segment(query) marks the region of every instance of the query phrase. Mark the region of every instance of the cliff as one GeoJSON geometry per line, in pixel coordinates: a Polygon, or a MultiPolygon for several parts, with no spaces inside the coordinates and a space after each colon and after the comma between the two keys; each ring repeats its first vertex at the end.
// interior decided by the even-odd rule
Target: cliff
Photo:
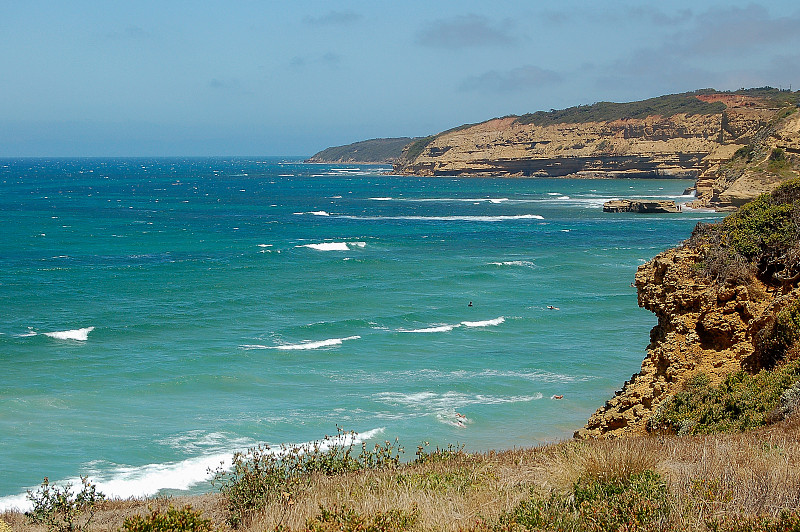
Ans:
{"type": "Polygon", "coordinates": [[[575,433],[576,437],[613,437],[646,433],[649,422],[666,399],[687,388],[687,382],[701,372],[714,384],[740,370],[752,373],[775,365],[784,353],[773,350],[776,322],[787,322],[792,326],[779,334],[781,341],[787,344],[799,339],[800,316],[778,319],[785,308],[795,309],[800,298],[800,254],[800,227],[795,217],[800,211],[798,179],[780,186],[770,197],[766,194],[718,224],[699,225],[691,239],[680,247],[663,252],[639,268],[635,277],[639,305],[654,313],[659,321],[650,333],[650,341],[640,372],[636,374],[588,420],[587,426],[575,433]]]}
{"type": "Polygon", "coordinates": [[[698,199],[694,206],[709,207],[738,205],[773,187],[788,176],[767,171],[766,167],[747,174],[753,178],[724,195],[745,172],[723,166],[744,149],[766,161],[773,147],[783,146],[786,153],[795,153],[800,145],[799,120],[785,120],[797,109],[800,93],[767,88],[727,92],[704,90],[624,104],[604,102],[562,110],[499,118],[476,124],[463,126],[409,143],[393,170],[402,175],[438,176],[442,175],[520,177],[675,177],[697,178],[698,199]]]}
{"type": "Polygon", "coordinates": [[[358,164],[392,164],[398,161],[405,147],[415,139],[410,137],[402,137],[400,138],[381,138],[362,141],[342,146],[330,147],[317,153],[305,161],[311,163],[324,163],[335,164],[339,163],[358,164]]]}

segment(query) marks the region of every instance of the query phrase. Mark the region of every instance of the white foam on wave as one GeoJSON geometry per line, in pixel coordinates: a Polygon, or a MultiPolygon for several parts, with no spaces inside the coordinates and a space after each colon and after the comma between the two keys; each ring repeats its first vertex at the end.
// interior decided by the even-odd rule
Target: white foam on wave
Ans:
{"type": "Polygon", "coordinates": [[[265,349],[290,350],[310,350],[341,345],[344,341],[351,340],[360,339],[362,336],[356,335],[342,338],[335,338],[317,341],[308,341],[295,344],[287,344],[270,346],[257,344],[251,344],[241,345],[240,348],[248,350],[265,349]]]}
{"type": "Polygon", "coordinates": [[[435,326],[419,329],[414,329],[410,330],[404,329],[398,329],[397,333],[398,332],[405,333],[427,333],[448,332],[460,326],[460,324],[456,324],[452,325],[443,325],[435,326]]]}
{"type": "Polygon", "coordinates": [[[275,346],[276,349],[283,350],[307,350],[340,345],[345,341],[350,340],[360,339],[362,336],[355,335],[343,338],[336,338],[313,342],[305,342],[298,344],[291,344],[275,346]]]}
{"type": "Polygon", "coordinates": [[[482,327],[495,326],[499,325],[505,321],[505,317],[501,316],[500,317],[493,319],[481,321],[464,321],[460,323],[466,327],[482,327]]]}
{"type": "MultiPolygon", "coordinates": [[[[207,482],[213,478],[213,472],[219,468],[226,469],[230,468],[233,454],[257,445],[254,441],[247,443],[239,438],[227,442],[227,448],[215,450],[203,455],[174,462],[136,466],[121,466],[107,472],[97,471],[87,471],[89,478],[106,497],[124,499],[150,497],[162,490],[187,490],[196,485],[207,482]]],[[[344,446],[355,445],[373,438],[385,430],[381,427],[361,433],[347,433],[327,440],[315,441],[286,445],[286,449],[299,448],[301,452],[317,448],[323,451],[335,446],[344,446]]],[[[33,507],[25,494],[0,497],[0,512],[8,510],[28,511],[33,507]]],[[[73,487],[81,485],[80,478],[72,478],[54,483],[60,487],[70,483],[73,487]]],[[[283,449],[279,446],[271,449],[274,454],[280,454],[283,449]]]]}
{"type": "Polygon", "coordinates": [[[390,201],[394,198],[390,197],[373,197],[368,199],[376,201],[390,201]]]}
{"type": "Polygon", "coordinates": [[[422,369],[374,372],[358,371],[324,373],[335,381],[349,382],[355,378],[359,382],[380,383],[394,383],[400,380],[406,382],[435,383],[450,383],[456,380],[460,382],[470,380],[519,379],[539,383],[552,383],[563,384],[587,382],[597,379],[590,375],[571,375],[555,373],[543,370],[520,371],[514,370],[501,370],[488,368],[479,370],[461,370],[443,371],[438,369],[424,368],[422,369]]]}
{"type": "Polygon", "coordinates": [[[96,328],[92,326],[89,327],[71,330],[50,332],[43,333],[47,336],[55,339],[66,340],[87,341],[89,333],[96,328]]]}
{"type": "Polygon", "coordinates": [[[457,221],[480,222],[497,222],[532,219],[539,220],[543,220],[544,216],[532,214],[527,214],[523,215],[500,215],[496,216],[474,215],[432,216],[364,216],[342,215],[338,218],[375,221],[386,220],[432,221],[457,221]]]}
{"type": "Polygon", "coordinates": [[[323,210],[319,210],[321,211],[312,211],[308,214],[311,214],[317,216],[330,216],[330,213],[327,212],[323,210]]]}
{"type": "Polygon", "coordinates": [[[509,261],[495,262],[488,263],[491,265],[500,266],[517,266],[522,267],[535,268],[536,266],[534,262],[528,261],[518,260],[513,261],[509,261]]]}
{"type": "Polygon", "coordinates": [[[466,202],[473,203],[488,202],[497,204],[498,203],[509,201],[509,198],[468,198],[457,198],[445,197],[443,198],[403,198],[402,201],[413,202],[466,202]]]}
{"type": "Polygon", "coordinates": [[[521,396],[501,396],[478,394],[469,394],[452,391],[441,393],[427,391],[423,392],[406,393],[398,392],[379,392],[373,396],[379,401],[394,406],[399,405],[438,413],[472,405],[495,405],[522,402],[527,402],[542,399],[543,395],[539,393],[521,396]]]}
{"type": "Polygon", "coordinates": [[[488,320],[478,321],[464,321],[457,324],[450,324],[434,325],[429,327],[416,329],[398,329],[397,332],[404,333],[432,333],[449,332],[461,326],[472,328],[494,326],[499,325],[505,321],[505,317],[501,316],[500,317],[488,320]]]}
{"type": "Polygon", "coordinates": [[[295,247],[305,247],[320,251],[348,251],[352,248],[362,248],[366,247],[366,242],[329,242],[310,244],[299,245],[295,247]]]}

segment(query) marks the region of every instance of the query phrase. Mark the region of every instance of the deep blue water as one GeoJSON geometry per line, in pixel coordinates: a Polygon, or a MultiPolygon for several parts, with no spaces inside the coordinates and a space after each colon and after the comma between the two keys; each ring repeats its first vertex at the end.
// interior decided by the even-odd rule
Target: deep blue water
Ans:
{"type": "Polygon", "coordinates": [[[0,434],[0,506],[23,505],[25,489],[38,485],[43,476],[64,481],[87,473],[108,495],[149,495],[161,489],[208,490],[206,469],[250,445],[307,442],[336,432],[337,425],[373,442],[398,437],[411,454],[422,440],[436,444],[463,443],[470,450],[527,446],[568,437],[639,368],[656,317],[638,307],[632,282],[637,266],[687,237],[696,221],[718,218],[716,214],[692,211],[669,215],[604,214],[601,203],[612,198],[666,198],[685,202],[686,180],[600,180],[415,178],[381,175],[388,167],[309,165],[293,159],[0,159],[0,434]]]}

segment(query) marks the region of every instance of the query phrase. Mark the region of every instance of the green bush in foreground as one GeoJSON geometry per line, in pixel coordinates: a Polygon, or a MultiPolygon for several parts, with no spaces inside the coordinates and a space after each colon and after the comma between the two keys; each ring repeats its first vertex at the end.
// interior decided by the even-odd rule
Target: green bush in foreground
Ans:
{"type": "Polygon", "coordinates": [[[795,511],[783,511],[777,517],[765,516],[739,516],[716,518],[707,521],[706,525],[710,531],[715,532],[800,532],[800,515],[795,511]]]}
{"type": "Polygon", "coordinates": [[[397,467],[400,462],[400,455],[404,450],[396,444],[386,441],[384,445],[376,444],[374,449],[368,449],[364,442],[358,455],[354,454],[354,433],[340,430],[337,437],[326,436],[323,440],[308,446],[281,446],[277,450],[266,446],[254,447],[243,453],[234,453],[231,470],[220,468],[215,471],[212,483],[217,485],[228,503],[229,523],[237,528],[254,512],[273,502],[292,504],[308,485],[313,474],[336,475],[366,469],[384,469],[397,467]]]}
{"type": "Polygon", "coordinates": [[[763,194],[745,205],[719,223],[709,224],[698,224],[687,244],[701,251],[703,255],[698,264],[697,271],[724,283],[729,281],[733,283],[745,282],[756,273],[764,281],[773,284],[796,281],[800,268],[800,179],[795,178],[786,181],[770,194],[763,194]]]}
{"type": "Polygon", "coordinates": [[[717,386],[711,386],[708,377],[702,374],[695,375],[687,384],[687,389],[676,394],[663,402],[648,423],[648,429],[652,431],[666,430],[681,435],[727,432],[740,432],[764,425],[774,420],[782,405],[782,396],[800,380],[800,360],[793,360],[771,370],[763,370],[754,375],[741,371],[729,375],[717,386]]]}
{"type": "Polygon", "coordinates": [[[60,487],[50,483],[46,476],[41,485],[35,492],[28,490],[27,497],[32,503],[33,509],[25,514],[32,523],[44,525],[51,532],[71,532],[88,530],[96,505],[105,499],[104,495],[96,490],[96,486],[89,481],[87,477],[81,477],[82,490],[73,494],[71,484],[60,487]]]}
{"type": "Polygon", "coordinates": [[[211,520],[202,518],[201,511],[194,511],[190,505],[178,510],[172,506],[165,512],[154,511],[148,516],[138,516],[129,517],[124,520],[122,530],[126,532],[212,532],[213,528],[211,520]]]}
{"type": "Polygon", "coordinates": [[[577,530],[593,532],[624,530],[629,532],[659,530],[666,529],[669,512],[669,496],[666,484],[657,473],[648,470],[641,473],[605,481],[594,479],[580,479],[574,485],[571,492],[566,495],[553,494],[546,501],[535,497],[521,503],[509,514],[502,517],[497,527],[498,532],[526,530],[535,531],[568,531],[577,530]]]}
{"type": "Polygon", "coordinates": [[[411,529],[417,521],[418,513],[416,509],[409,511],[394,509],[367,516],[362,515],[347,507],[328,509],[321,507],[321,514],[307,522],[305,532],[402,532],[411,529]]]}

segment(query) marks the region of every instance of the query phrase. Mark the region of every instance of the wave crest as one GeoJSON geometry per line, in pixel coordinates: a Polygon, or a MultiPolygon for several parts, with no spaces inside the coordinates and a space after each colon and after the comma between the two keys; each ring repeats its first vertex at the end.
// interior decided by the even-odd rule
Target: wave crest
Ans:
{"type": "Polygon", "coordinates": [[[55,339],[66,340],[87,341],[89,333],[96,328],[92,326],[89,327],[78,329],[63,331],[48,332],[44,333],[47,336],[55,339]]]}
{"type": "Polygon", "coordinates": [[[289,344],[270,346],[255,344],[251,344],[241,345],[240,348],[249,350],[260,349],[294,350],[309,350],[340,345],[345,341],[350,340],[360,339],[362,336],[356,335],[342,338],[335,338],[318,341],[312,341],[302,342],[298,344],[289,344]]]}

